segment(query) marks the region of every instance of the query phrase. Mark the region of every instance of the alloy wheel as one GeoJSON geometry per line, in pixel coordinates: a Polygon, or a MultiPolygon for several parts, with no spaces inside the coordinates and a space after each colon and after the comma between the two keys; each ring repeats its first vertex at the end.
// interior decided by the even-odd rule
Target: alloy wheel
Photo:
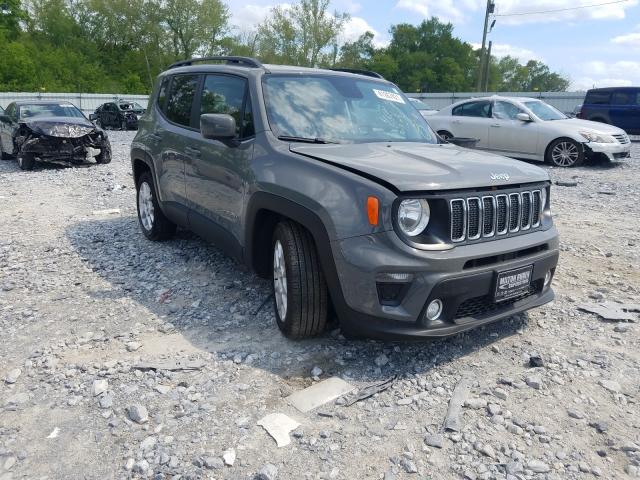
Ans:
{"type": "Polygon", "coordinates": [[[287,287],[286,264],[283,247],[280,240],[276,240],[274,248],[273,261],[274,294],[278,313],[281,320],[284,321],[287,313],[287,287]]]}
{"type": "Polygon", "coordinates": [[[552,160],[555,165],[563,167],[569,167],[576,163],[579,157],[580,153],[577,146],[573,143],[564,141],[557,144],[553,149],[551,153],[552,160]]]}
{"type": "Polygon", "coordinates": [[[141,182],[138,195],[138,203],[140,220],[144,228],[148,231],[152,230],[154,221],[154,208],[151,188],[147,182],[141,182]]]}

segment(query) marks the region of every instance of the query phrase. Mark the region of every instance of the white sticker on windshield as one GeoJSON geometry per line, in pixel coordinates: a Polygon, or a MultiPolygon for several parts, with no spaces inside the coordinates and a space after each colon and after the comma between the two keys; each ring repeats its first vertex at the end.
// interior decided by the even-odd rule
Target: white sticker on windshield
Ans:
{"type": "Polygon", "coordinates": [[[382,99],[398,103],[402,103],[403,104],[405,103],[403,99],[399,94],[381,90],[375,89],[373,89],[374,94],[379,98],[382,99]]]}

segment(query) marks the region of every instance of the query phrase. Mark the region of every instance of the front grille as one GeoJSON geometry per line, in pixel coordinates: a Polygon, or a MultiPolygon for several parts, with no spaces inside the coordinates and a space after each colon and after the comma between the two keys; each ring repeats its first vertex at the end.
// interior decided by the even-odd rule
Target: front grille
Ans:
{"type": "Polygon", "coordinates": [[[458,243],[466,240],[471,241],[490,237],[511,234],[540,226],[540,219],[543,208],[541,204],[542,198],[541,190],[534,190],[507,194],[487,195],[486,196],[454,199],[450,201],[451,241],[458,243]]]}
{"type": "Polygon", "coordinates": [[[630,143],[630,141],[629,137],[625,134],[615,134],[613,135],[612,135],[618,142],[622,144],[626,144],[630,143]]]}
{"type": "Polygon", "coordinates": [[[466,300],[459,305],[455,315],[454,320],[466,318],[471,318],[479,320],[499,313],[507,309],[512,306],[517,302],[528,298],[539,293],[540,287],[536,284],[532,284],[527,291],[521,295],[499,303],[495,303],[492,297],[488,295],[473,298],[466,300]]]}

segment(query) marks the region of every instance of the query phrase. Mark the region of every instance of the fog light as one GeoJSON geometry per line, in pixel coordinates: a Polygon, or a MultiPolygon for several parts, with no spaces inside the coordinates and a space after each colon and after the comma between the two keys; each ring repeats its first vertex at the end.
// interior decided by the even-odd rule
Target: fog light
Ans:
{"type": "Polygon", "coordinates": [[[440,317],[443,309],[443,304],[441,300],[437,299],[431,301],[427,308],[426,315],[427,319],[431,321],[436,320],[440,317]]]}
{"type": "Polygon", "coordinates": [[[544,280],[544,286],[545,288],[549,286],[551,282],[552,278],[552,272],[550,269],[546,274],[544,280]]]}

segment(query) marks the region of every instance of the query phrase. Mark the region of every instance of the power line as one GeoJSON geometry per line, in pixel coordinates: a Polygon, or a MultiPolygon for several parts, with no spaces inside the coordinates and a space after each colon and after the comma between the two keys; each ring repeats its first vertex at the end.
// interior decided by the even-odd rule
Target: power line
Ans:
{"type": "Polygon", "coordinates": [[[494,14],[495,17],[522,16],[529,15],[535,15],[539,14],[552,13],[575,10],[579,9],[590,8],[609,5],[614,4],[625,3],[633,0],[616,0],[608,2],[574,7],[570,7],[550,10],[529,12],[525,12],[506,14],[494,14]]]}

